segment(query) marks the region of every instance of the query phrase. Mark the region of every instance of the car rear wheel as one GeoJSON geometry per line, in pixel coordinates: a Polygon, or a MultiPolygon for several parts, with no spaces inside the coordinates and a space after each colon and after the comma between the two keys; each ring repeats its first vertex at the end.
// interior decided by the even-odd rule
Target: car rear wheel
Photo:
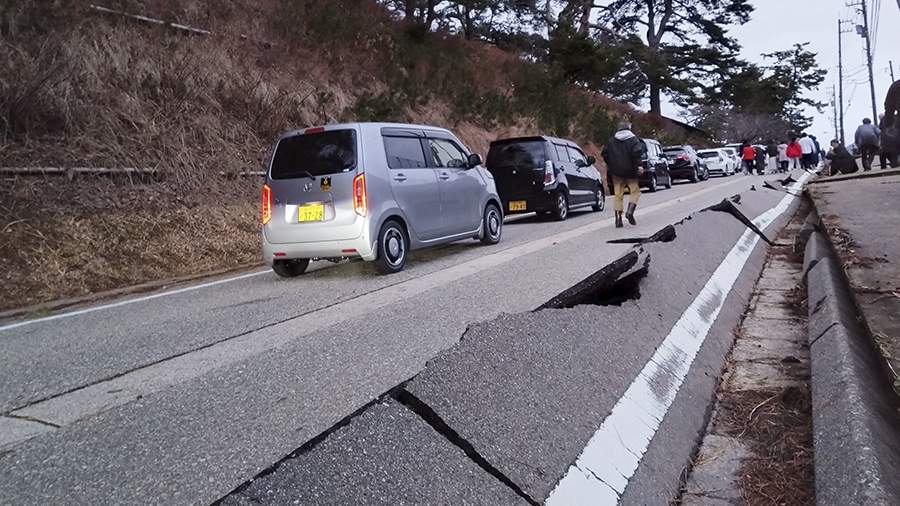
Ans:
{"type": "Polygon", "coordinates": [[[564,191],[559,191],[556,193],[555,204],[555,208],[552,212],[552,216],[558,221],[563,221],[567,219],[569,211],[569,206],[568,199],[564,191]]]}
{"type": "Polygon", "coordinates": [[[281,277],[288,278],[299,276],[305,272],[309,264],[310,260],[308,259],[289,259],[287,260],[276,260],[273,264],[273,271],[281,277]]]}
{"type": "Polygon", "coordinates": [[[601,188],[597,192],[595,197],[597,202],[591,207],[594,212],[602,212],[605,208],[605,193],[601,185],[601,188]]]}
{"type": "Polygon", "coordinates": [[[377,250],[377,257],[375,261],[376,269],[383,274],[390,274],[398,272],[402,270],[405,264],[409,247],[409,242],[404,229],[398,221],[391,219],[384,223],[378,235],[377,250]]]}
{"type": "Polygon", "coordinates": [[[648,187],[648,192],[653,193],[657,191],[658,187],[657,177],[654,173],[650,179],[650,183],[648,187]]]}
{"type": "Polygon", "coordinates": [[[667,182],[665,186],[666,189],[671,189],[673,185],[673,180],[671,174],[669,173],[667,177],[667,182]]]}
{"type": "Polygon", "coordinates": [[[502,234],[503,219],[499,209],[495,204],[488,204],[485,209],[483,217],[483,232],[481,238],[482,244],[496,244],[500,241],[502,234]]]}
{"type": "Polygon", "coordinates": [[[691,183],[697,183],[699,180],[698,168],[695,166],[689,179],[691,183]]]}

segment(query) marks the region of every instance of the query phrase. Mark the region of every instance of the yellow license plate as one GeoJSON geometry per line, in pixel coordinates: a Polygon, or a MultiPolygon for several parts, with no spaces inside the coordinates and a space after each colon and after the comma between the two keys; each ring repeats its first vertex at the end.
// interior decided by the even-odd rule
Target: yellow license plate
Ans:
{"type": "Polygon", "coordinates": [[[527,207],[526,201],[523,200],[519,201],[509,201],[509,211],[525,211],[527,207]]]}
{"type": "Polygon", "coordinates": [[[301,222],[320,221],[324,220],[324,203],[308,203],[310,204],[305,204],[298,207],[298,221],[301,222]]]}

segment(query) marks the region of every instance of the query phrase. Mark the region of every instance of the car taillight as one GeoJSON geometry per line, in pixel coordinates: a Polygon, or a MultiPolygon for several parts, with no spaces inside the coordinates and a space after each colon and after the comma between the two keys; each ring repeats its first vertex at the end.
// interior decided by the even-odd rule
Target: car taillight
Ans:
{"type": "Polygon", "coordinates": [[[555,180],[555,175],[552,161],[545,161],[544,176],[544,184],[547,185],[552,184],[555,180]]]}
{"type": "Polygon", "coordinates": [[[353,181],[353,203],[355,212],[361,216],[366,216],[367,212],[367,196],[365,180],[365,174],[358,174],[353,181]]]}
{"type": "Polygon", "coordinates": [[[265,183],[262,190],[261,220],[263,225],[267,224],[271,220],[272,212],[272,198],[271,191],[270,187],[265,183]]]}
{"type": "Polygon", "coordinates": [[[677,159],[687,161],[690,159],[688,155],[686,154],[682,154],[678,156],[677,159]]]}

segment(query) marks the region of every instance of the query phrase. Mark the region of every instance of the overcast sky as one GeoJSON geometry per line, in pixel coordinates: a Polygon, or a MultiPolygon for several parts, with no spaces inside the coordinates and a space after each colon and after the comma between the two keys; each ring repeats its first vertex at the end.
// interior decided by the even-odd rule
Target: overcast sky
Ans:
{"type": "MultiPolygon", "coordinates": [[[[820,66],[829,70],[828,76],[820,89],[809,96],[830,103],[832,84],[837,84],[837,22],[839,18],[852,20],[854,25],[862,22],[862,18],[842,0],[753,0],[755,10],[749,23],[731,30],[732,35],[738,39],[743,47],[743,56],[750,61],[762,61],[760,54],[786,49],[798,42],[810,42],[810,49],[818,54],[820,66]]],[[[880,4],[877,33],[873,36],[874,48],[873,69],[879,115],[883,112],[884,97],[891,82],[888,70],[889,60],[893,60],[895,76],[900,80],[900,9],[896,0],[868,0],[871,13],[880,4]]],[[[872,116],[871,101],[865,64],[864,40],[854,32],[844,34],[844,77],[845,133],[849,139],[863,118],[872,116]]],[[[821,114],[814,112],[815,122],[810,131],[818,137],[830,139],[834,137],[833,112],[828,106],[821,114]]],[[[676,113],[669,104],[668,109],[664,114],[676,113]]],[[[854,29],[850,24],[845,29],[854,29]]]]}

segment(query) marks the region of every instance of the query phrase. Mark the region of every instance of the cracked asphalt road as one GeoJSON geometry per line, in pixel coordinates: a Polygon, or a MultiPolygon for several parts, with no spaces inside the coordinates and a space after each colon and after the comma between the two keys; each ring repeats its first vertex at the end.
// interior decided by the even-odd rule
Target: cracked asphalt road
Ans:
{"type": "MultiPolygon", "coordinates": [[[[761,185],[762,177],[735,176],[643,195],[636,228],[612,229],[611,212],[574,214],[564,223],[527,218],[507,224],[501,244],[492,248],[464,242],[414,254],[404,273],[379,277],[367,264],[318,265],[308,276],[283,281],[268,273],[157,298],[135,297],[133,303],[7,329],[0,322],[0,337],[5,351],[0,361],[0,437],[8,420],[45,417],[63,426],[0,449],[0,503],[118,503],[209,503],[227,494],[375,398],[420,372],[429,360],[457,343],[469,325],[492,320],[503,313],[520,313],[533,310],[629,250],[630,244],[608,244],[608,240],[648,235],[722,199],[761,185]]],[[[599,379],[612,393],[622,390],[632,380],[634,358],[651,351],[661,337],[650,331],[627,341],[605,343],[604,360],[623,365],[609,368],[599,379]]],[[[718,245],[723,234],[711,228],[671,251],[669,263],[691,265],[694,248],[702,248],[704,240],[718,245]]],[[[762,190],[745,194],[740,207],[750,218],[775,205],[784,193],[762,190]]],[[[659,280],[659,292],[682,293],[690,270],[659,280]]],[[[413,472],[400,454],[385,468],[397,473],[413,472]]],[[[410,451],[431,447],[440,462],[447,449],[411,444],[410,451]]],[[[496,497],[514,502],[520,498],[501,489],[496,497]]],[[[491,502],[476,495],[459,500],[468,503],[491,502]]],[[[473,471],[461,462],[455,471],[466,477],[473,471]]],[[[609,410],[607,397],[601,397],[595,411],[609,410]]],[[[422,427],[400,419],[399,425],[418,432],[422,427]]],[[[698,262],[698,269],[707,269],[713,258],[698,262]]]]}

